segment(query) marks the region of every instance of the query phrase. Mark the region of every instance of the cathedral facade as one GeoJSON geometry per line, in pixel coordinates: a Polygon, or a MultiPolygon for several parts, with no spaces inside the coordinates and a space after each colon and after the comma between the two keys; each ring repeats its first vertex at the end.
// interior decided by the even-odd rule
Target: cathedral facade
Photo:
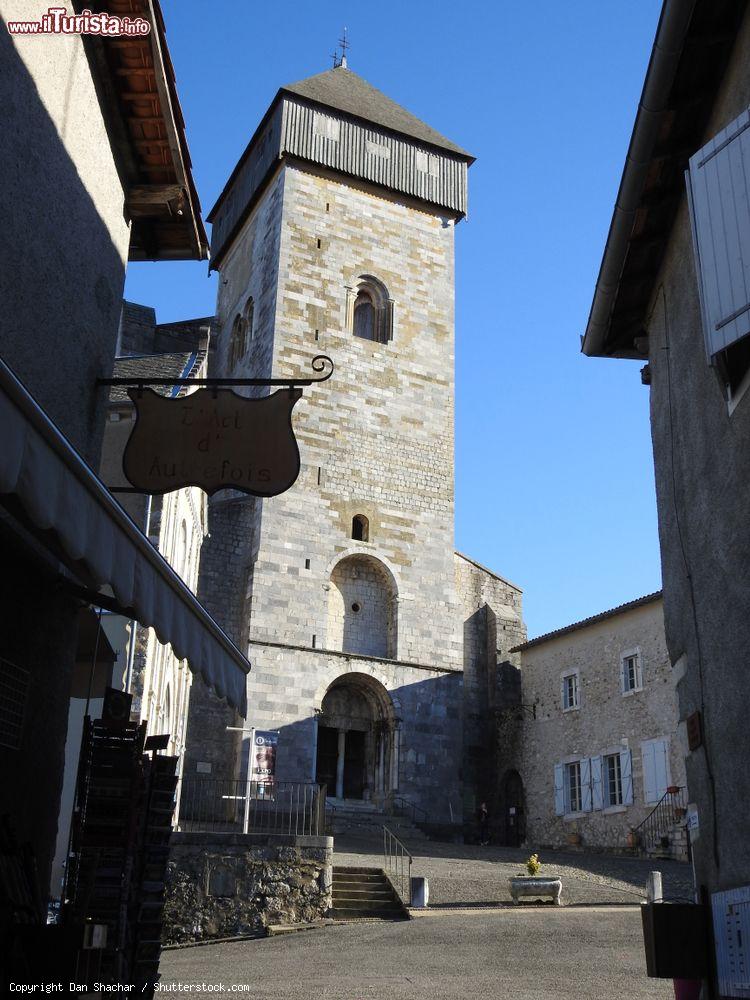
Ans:
{"type": "Polygon", "coordinates": [[[185,773],[241,778],[246,772],[249,728],[278,731],[277,778],[325,783],[336,800],[364,800],[383,807],[404,800],[426,811],[434,823],[466,823],[491,788],[495,769],[492,715],[501,700],[498,665],[513,659],[507,652],[525,638],[519,588],[454,551],[454,230],[467,210],[467,173],[473,157],[342,66],[279,90],[208,218],[213,224],[212,265],[221,275],[209,375],[260,379],[310,377],[313,357],[325,353],[336,366],[331,380],[308,388],[292,414],[302,462],[299,478],[287,493],[265,500],[223,490],[208,503],[209,536],[203,545],[199,597],[251,659],[247,721],[238,720],[198,682],[192,688],[185,773]]]}

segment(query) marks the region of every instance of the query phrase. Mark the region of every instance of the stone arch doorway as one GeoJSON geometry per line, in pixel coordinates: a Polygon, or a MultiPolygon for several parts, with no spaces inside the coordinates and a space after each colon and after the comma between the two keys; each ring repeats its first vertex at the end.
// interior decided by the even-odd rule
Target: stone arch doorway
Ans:
{"type": "Polygon", "coordinates": [[[525,818],[523,784],[520,774],[515,770],[509,770],[503,780],[502,797],[504,812],[504,841],[506,846],[519,847],[525,839],[525,818]]]}
{"type": "Polygon", "coordinates": [[[329,797],[372,801],[380,805],[397,790],[398,776],[399,732],[392,701],[385,687],[372,676],[352,671],[339,677],[329,686],[322,700],[320,713],[317,720],[316,781],[327,785],[329,797]]]}

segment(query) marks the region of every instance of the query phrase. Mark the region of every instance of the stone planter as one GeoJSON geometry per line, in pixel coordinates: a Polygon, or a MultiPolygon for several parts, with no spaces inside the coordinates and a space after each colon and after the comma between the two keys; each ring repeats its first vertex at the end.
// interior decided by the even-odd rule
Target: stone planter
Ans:
{"type": "Polygon", "coordinates": [[[560,900],[562,885],[560,877],[556,876],[528,876],[518,875],[509,878],[510,891],[514,902],[518,905],[521,897],[539,898],[544,897],[552,898],[555,905],[560,905],[560,900]]]}

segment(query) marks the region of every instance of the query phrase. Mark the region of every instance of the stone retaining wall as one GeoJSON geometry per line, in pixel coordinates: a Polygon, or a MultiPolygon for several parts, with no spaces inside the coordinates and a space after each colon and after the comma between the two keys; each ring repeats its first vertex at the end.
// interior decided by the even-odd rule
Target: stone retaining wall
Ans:
{"type": "Polygon", "coordinates": [[[333,838],[207,833],[178,833],[173,835],[170,850],[164,918],[163,944],[169,944],[250,934],[270,926],[315,920],[324,917],[331,905],[333,838]]]}

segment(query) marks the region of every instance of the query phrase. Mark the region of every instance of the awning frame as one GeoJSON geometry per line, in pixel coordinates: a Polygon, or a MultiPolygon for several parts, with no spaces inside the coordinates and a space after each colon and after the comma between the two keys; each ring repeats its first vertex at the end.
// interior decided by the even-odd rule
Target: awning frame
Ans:
{"type": "MultiPolygon", "coordinates": [[[[100,509],[115,530],[116,552],[85,552],[85,538],[80,537],[81,552],[77,556],[58,534],[53,523],[45,523],[43,504],[18,495],[15,484],[22,479],[27,449],[41,446],[27,433],[5,441],[5,480],[0,462],[0,501],[16,518],[23,509],[26,526],[34,525],[36,537],[41,540],[51,531],[67,557],[64,562],[71,570],[88,584],[79,596],[88,595],[102,606],[119,610],[146,626],[152,627],[160,641],[170,644],[179,658],[187,658],[191,669],[244,716],[246,712],[246,675],[250,669],[249,661],[203,607],[193,593],[141,531],[47,415],[5,362],[0,357],[0,409],[4,410],[10,428],[20,417],[62,464],[65,471],[100,509]],[[152,586],[155,579],[158,588],[167,587],[166,595],[173,598],[187,611],[192,624],[202,629],[201,652],[209,661],[211,643],[217,643],[225,657],[242,675],[242,684],[234,673],[222,682],[200,662],[191,662],[185,648],[190,642],[173,621],[171,631],[161,620],[143,621],[135,600],[139,585],[152,586]],[[153,575],[150,580],[137,573],[139,580],[131,580],[129,598],[123,594],[123,587],[114,579],[117,551],[123,552],[128,545],[141,558],[153,575]],[[106,585],[112,586],[113,599],[98,592],[106,585]]],[[[154,592],[150,605],[164,609],[160,594],[154,592]]]]}

